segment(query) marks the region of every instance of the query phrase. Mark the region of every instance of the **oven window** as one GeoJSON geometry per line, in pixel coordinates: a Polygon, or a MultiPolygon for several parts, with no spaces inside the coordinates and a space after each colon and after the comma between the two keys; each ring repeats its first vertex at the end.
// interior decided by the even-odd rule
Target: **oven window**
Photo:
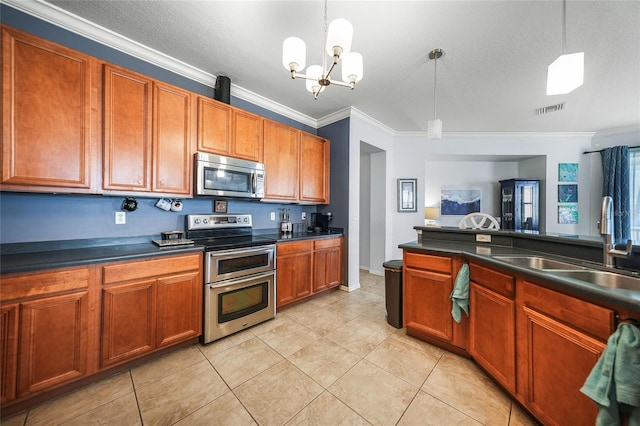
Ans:
{"type": "Polygon", "coordinates": [[[218,295],[218,322],[222,323],[246,316],[266,308],[268,305],[268,288],[269,282],[267,281],[258,284],[227,292],[218,295]]]}
{"type": "Polygon", "coordinates": [[[218,275],[222,275],[242,271],[269,266],[270,257],[269,253],[260,253],[253,255],[219,259],[217,262],[218,275]]]}
{"type": "Polygon", "coordinates": [[[233,192],[250,193],[252,192],[252,178],[251,171],[247,172],[234,171],[218,168],[204,167],[204,188],[208,190],[233,191],[233,192]]]}

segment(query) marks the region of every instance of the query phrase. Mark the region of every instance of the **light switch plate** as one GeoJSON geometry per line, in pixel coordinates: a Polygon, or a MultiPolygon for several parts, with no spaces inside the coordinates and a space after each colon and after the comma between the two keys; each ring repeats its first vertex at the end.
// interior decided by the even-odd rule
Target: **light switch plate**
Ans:
{"type": "Polygon", "coordinates": [[[271,212],[270,214],[270,218],[273,222],[275,219],[275,212],[271,212]]]}
{"type": "Polygon", "coordinates": [[[476,234],[476,242],[486,242],[490,243],[491,241],[491,235],[476,234]]]}
{"type": "Polygon", "coordinates": [[[303,211],[301,214],[301,220],[306,220],[306,217],[307,213],[303,211]]]}

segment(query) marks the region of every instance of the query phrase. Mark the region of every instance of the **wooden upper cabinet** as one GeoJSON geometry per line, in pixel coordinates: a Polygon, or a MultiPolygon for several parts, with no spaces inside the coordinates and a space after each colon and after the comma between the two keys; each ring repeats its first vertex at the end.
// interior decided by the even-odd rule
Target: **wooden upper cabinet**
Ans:
{"type": "Polygon", "coordinates": [[[142,75],[112,65],[104,65],[104,134],[103,189],[107,191],[130,192],[154,192],[186,196],[191,194],[191,168],[193,112],[192,107],[192,94],[181,89],[155,81],[142,75]]]}
{"type": "Polygon", "coordinates": [[[329,167],[330,145],[328,140],[308,133],[301,132],[300,141],[300,174],[299,178],[300,196],[299,200],[303,202],[321,204],[329,204],[329,167]]]}
{"type": "Polygon", "coordinates": [[[92,57],[17,30],[2,26],[2,88],[2,178],[0,190],[13,190],[71,192],[95,192],[93,175],[98,152],[99,135],[92,135],[92,119],[99,119],[99,114],[92,114],[92,101],[97,103],[98,89],[93,86],[99,84],[99,69],[92,57]]]}
{"type": "Polygon", "coordinates": [[[153,135],[154,151],[153,166],[154,174],[152,191],[173,194],[191,194],[191,183],[192,179],[191,166],[193,162],[191,157],[192,151],[192,97],[191,93],[172,86],[154,82],[154,122],[153,135]]]}
{"type": "Polygon", "coordinates": [[[299,130],[268,120],[264,120],[264,152],[265,174],[265,199],[289,201],[298,202],[299,186],[299,156],[300,146],[299,142],[300,134],[299,130]]]}
{"type": "Polygon", "coordinates": [[[203,97],[198,97],[198,151],[244,159],[263,163],[263,136],[262,125],[263,119],[259,116],[233,107],[224,103],[203,97]]]}
{"type": "Polygon", "coordinates": [[[108,190],[137,191],[151,191],[152,117],[152,80],[145,77],[110,65],[104,65],[104,145],[103,189],[108,190]]]}

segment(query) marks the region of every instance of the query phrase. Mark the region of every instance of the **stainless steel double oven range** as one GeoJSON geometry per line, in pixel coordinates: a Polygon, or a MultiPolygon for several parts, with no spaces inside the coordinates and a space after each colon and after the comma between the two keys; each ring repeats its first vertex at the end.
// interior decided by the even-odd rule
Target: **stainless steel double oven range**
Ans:
{"type": "Polygon", "coordinates": [[[266,237],[254,236],[252,232],[252,216],[248,214],[212,214],[192,214],[186,216],[186,237],[205,247],[204,266],[204,285],[203,334],[201,341],[205,344],[259,323],[275,317],[275,240],[266,237]]]}

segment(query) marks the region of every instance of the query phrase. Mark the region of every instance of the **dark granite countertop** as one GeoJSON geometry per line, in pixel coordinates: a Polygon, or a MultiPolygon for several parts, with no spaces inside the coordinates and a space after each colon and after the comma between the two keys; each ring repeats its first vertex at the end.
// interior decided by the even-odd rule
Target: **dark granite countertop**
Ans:
{"type": "Polygon", "coordinates": [[[0,245],[0,273],[4,274],[33,271],[114,261],[135,259],[149,257],[171,255],[203,251],[204,247],[196,244],[191,245],[166,247],[160,248],[151,242],[159,236],[145,236],[141,237],[96,239],[23,243],[17,243],[0,245]]]}
{"type": "Polygon", "coordinates": [[[330,228],[330,231],[308,232],[295,232],[290,236],[281,236],[277,230],[270,230],[261,232],[257,231],[254,231],[254,234],[264,237],[273,239],[279,242],[286,242],[290,241],[314,239],[323,238],[330,238],[342,236],[344,233],[343,229],[339,228],[330,228]]]}
{"type": "MultiPolygon", "coordinates": [[[[474,260],[494,268],[528,277],[547,284],[560,290],[564,290],[577,295],[582,295],[592,299],[606,301],[634,311],[640,312],[640,291],[636,291],[617,288],[604,287],[584,281],[554,275],[552,271],[545,271],[518,265],[501,260],[498,256],[515,255],[538,256],[577,264],[588,269],[606,270],[640,278],[637,273],[615,269],[608,269],[595,262],[569,256],[573,252],[565,250],[565,256],[504,245],[497,245],[459,241],[424,240],[409,242],[397,246],[401,249],[429,253],[463,256],[470,260],[474,260]]],[[[550,235],[544,238],[551,239],[550,235]]]]}

